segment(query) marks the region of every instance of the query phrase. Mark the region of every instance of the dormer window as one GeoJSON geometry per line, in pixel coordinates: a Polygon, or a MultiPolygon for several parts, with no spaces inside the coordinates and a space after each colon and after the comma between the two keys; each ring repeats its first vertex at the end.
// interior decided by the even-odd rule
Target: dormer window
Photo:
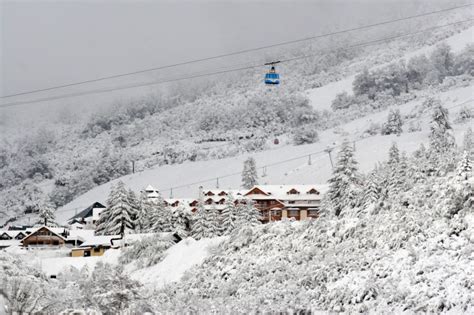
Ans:
{"type": "Polygon", "coordinates": [[[224,191],[222,191],[217,195],[222,196],[227,196],[227,193],[224,191]]]}
{"type": "Polygon", "coordinates": [[[286,193],[289,195],[293,195],[300,194],[300,192],[293,188],[286,193]]]}
{"type": "Polygon", "coordinates": [[[214,196],[215,195],[212,191],[208,191],[205,195],[206,196],[214,196]]]}
{"type": "Polygon", "coordinates": [[[307,193],[308,194],[314,194],[319,195],[320,194],[319,191],[318,191],[314,188],[310,189],[307,193]]]}

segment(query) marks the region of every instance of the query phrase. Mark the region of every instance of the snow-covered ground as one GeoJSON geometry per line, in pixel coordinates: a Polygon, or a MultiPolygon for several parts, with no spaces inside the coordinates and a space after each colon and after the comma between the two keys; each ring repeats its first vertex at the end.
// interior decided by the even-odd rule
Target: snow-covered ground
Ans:
{"type": "Polygon", "coordinates": [[[216,246],[226,238],[224,237],[216,237],[218,238],[196,240],[188,238],[169,248],[165,253],[165,258],[159,263],[153,266],[141,269],[135,270],[131,272],[131,277],[145,284],[153,286],[155,288],[159,288],[167,284],[180,280],[184,273],[192,267],[201,263],[210,253],[210,249],[214,246],[216,246]]]}

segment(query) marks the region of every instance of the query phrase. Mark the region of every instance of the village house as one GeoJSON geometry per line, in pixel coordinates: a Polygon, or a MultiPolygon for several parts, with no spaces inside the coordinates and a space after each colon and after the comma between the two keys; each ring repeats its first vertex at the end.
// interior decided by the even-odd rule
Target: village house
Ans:
{"type": "Polygon", "coordinates": [[[261,218],[262,222],[277,221],[283,218],[292,218],[296,220],[301,220],[318,217],[321,199],[320,191],[313,185],[256,185],[243,195],[254,202],[255,206],[261,213],[261,218]]]}
{"type": "Polygon", "coordinates": [[[94,227],[100,216],[100,214],[106,207],[102,204],[98,202],[94,202],[94,203],[85,209],[75,215],[68,220],[68,225],[76,227],[74,228],[79,228],[79,225],[94,227]]]}
{"type": "Polygon", "coordinates": [[[60,247],[65,246],[68,233],[66,229],[62,228],[53,228],[45,226],[42,226],[38,228],[32,229],[31,233],[21,240],[22,245],[27,248],[32,248],[55,247],[60,247]]]}
{"type": "Polygon", "coordinates": [[[103,236],[92,236],[90,237],[78,247],[72,248],[71,251],[71,257],[82,257],[101,256],[109,249],[113,247],[113,239],[118,240],[122,238],[118,235],[109,236],[108,234],[103,236]]]}

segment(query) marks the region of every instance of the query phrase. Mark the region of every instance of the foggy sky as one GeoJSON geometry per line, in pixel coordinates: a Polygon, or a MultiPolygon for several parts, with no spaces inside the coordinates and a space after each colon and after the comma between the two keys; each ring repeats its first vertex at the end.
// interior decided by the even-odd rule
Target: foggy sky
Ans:
{"type": "MultiPolygon", "coordinates": [[[[299,38],[315,35],[330,31],[405,15],[418,11],[429,11],[435,1],[385,1],[375,0],[341,1],[198,1],[30,1],[2,2],[2,70],[1,94],[3,95],[153,67],[299,38]]],[[[71,91],[71,89],[28,96],[32,98],[71,91]]],[[[124,79],[142,81],[152,74],[145,74],[138,77],[124,79]]],[[[447,6],[457,5],[459,1],[438,1],[447,6]]],[[[5,99],[4,102],[22,100],[27,97],[5,99]]],[[[92,89],[105,83],[85,86],[92,89]]]]}

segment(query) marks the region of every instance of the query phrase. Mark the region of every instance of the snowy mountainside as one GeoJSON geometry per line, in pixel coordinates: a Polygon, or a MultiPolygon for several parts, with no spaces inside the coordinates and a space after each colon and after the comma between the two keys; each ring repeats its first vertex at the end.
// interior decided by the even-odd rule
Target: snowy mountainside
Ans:
{"type": "MultiPolygon", "coordinates": [[[[356,155],[362,171],[369,171],[376,163],[384,160],[389,147],[395,140],[402,151],[413,152],[422,143],[426,143],[429,133],[428,122],[431,116],[427,115],[420,117],[422,130],[410,133],[404,132],[400,136],[390,135],[386,136],[376,135],[367,137],[364,133],[369,127],[371,123],[385,123],[390,108],[376,113],[373,113],[340,126],[323,131],[319,135],[319,142],[306,145],[295,146],[290,144],[274,145],[271,150],[251,154],[255,159],[259,168],[267,165],[266,176],[262,178],[262,169],[259,169],[260,182],[271,184],[317,184],[324,185],[331,175],[331,166],[328,154],[321,152],[328,147],[338,146],[344,137],[356,142],[356,155]],[[309,155],[316,152],[311,158],[311,165],[308,165],[309,155]],[[270,165],[282,162],[284,163],[271,166],[270,165]]],[[[246,154],[235,157],[222,159],[193,162],[186,162],[181,164],[156,167],[120,178],[127,186],[136,191],[140,191],[149,184],[162,191],[164,197],[169,197],[169,187],[177,187],[190,182],[187,186],[173,189],[173,196],[195,198],[198,193],[198,186],[214,188],[218,176],[220,188],[236,188],[241,186],[241,173],[243,162],[250,154],[246,154]],[[229,174],[236,174],[228,177],[223,177],[229,174]]],[[[76,212],[97,201],[104,202],[110,190],[111,185],[117,181],[112,181],[91,190],[58,210],[57,217],[60,222],[64,222],[76,212]]],[[[473,99],[472,86],[456,88],[448,91],[430,95],[437,96],[447,108],[473,99]]],[[[410,114],[415,107],[421,105],[426,98],[421,98],[396,107],[405,115],[410,114]]],[[[470,124],[454,124],[455,136],[460,139],[470,124]]],[[[454,107],[450,110],[452,118],[460,107],[454,107]]],[[[474,102],[466,103],[467,107],[474,108],[474,102]]],[[[409,119],[403,128],[407,129],[409,119]]]]}
{"type": "MultiPolygon", "coordinates": [[[[355,75],[351,75],[337,81],[325,85],[321,87],[307,90],[306,93],[313,107],[319,110],[331,110],[331,104],[337,94],[344,92],[351,94],[352,92],[352,88],[355,75]]],[[[444,42],[450,46],[453,52],[458,52],[465,48],[467,43],[472,43],[474,34],[474,27],[470,27],[448,38],[444,42]]],[[[434,48],[434,46],[427,46],[403,54],[403,56],[398,58],[399,61],[403,59],[407,60],[415,56],[423,54],[429,54],[434,48]]],[[[372,68],[379,68],[389,63],[383,63],[372,68]]],[[[389,61],[394,63],[395,60],[389,61]]]]}

